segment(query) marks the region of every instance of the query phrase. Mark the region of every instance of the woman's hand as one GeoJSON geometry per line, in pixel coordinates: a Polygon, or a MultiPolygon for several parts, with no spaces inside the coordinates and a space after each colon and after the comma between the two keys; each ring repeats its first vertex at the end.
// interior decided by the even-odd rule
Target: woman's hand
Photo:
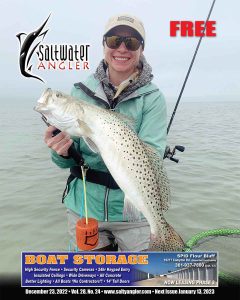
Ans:
{"type": "Polygon", "coordinates": [[[61,132],[55,136],[53,136],[53,133],[57,128],[53,126],[49,126],[45,132],[44,141],[47,145],[47,146],[53,150],[59,155],[64,156],[68,156],[68,150],[73,142],[73,141],[67,133],[63,132],[61,132]]]}

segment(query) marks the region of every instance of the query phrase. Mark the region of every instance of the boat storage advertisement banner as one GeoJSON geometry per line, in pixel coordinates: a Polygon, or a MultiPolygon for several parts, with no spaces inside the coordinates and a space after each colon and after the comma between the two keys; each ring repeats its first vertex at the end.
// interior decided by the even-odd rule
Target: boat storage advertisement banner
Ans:
{"type": "Polygon", "coordinates": [[[51,286],[136,286],[192,286],[207,287],[218,286],[218,256],[216,252],[188,252],[184,253],[180,252],[138,252],[128,253],[124,252],[107,254],[103,252],[84,252],[46,253],[24,252],[22,255],[22,287],[51,286]]]}

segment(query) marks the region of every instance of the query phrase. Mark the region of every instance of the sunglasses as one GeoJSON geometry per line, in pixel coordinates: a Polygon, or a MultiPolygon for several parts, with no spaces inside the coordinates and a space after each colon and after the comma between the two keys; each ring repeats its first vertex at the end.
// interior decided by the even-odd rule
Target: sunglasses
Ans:
{"type": "Polygon", "coordinates": [[[139,49],[140,45],[143,45],[143,40],[140,40],[134,37],[126,36],[128,37],[118,36],[116,35],[112,36],[104,36],[104,40],[109,48],[114,49],[118,49],[123,41],[127,49],[131,51],[135,51],[139,49]]]}

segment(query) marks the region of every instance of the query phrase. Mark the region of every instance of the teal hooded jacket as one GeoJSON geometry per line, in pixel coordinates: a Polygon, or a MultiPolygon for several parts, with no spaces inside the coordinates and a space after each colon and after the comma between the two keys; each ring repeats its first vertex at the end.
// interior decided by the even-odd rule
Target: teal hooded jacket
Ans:
{"type": "MultiPolygon", "coordinates": [[[[115,106],[114,111],[130,117],[135,120],[134,125],[134,129],[139,138],[145,142],[153,146],[159,153],[163,157],[166,145],[167,127],[167,120],[166,105],[164,97],[155,84],[150,83],[139,88],[134,92],[122,100],[115,106]]],[[[87,198],[88,216],[96,219],[99,221],[123,221],[123,215],[124,193],[119,189],[110,189],[102,185],[86,182],[87,198]]],[[[109,103],[104,92],[100,81],[91,74],[83,84],[89,88],[100,100],[93,99],[84,92],[75,84],[72,90],[71,95],[76,98],[106,108],[110,108],[109,103]]],[[[83,188],[81,179],[75,178],[70,184],[68,193],[64,200],[65,206],[81,216],[85,216],[84,210],[82,206],[83,188]]],[[[74,144],[76,149],[81,152],[86,163],[93,169],[105,172],[109,172],[100,155],[91,151],[83,139],[74,137],[74,144]]],[[[56,152],[52,150],[52,161],[61,168],[70,168],[76,164],[73,159],[60,157],[56,152]]]]}

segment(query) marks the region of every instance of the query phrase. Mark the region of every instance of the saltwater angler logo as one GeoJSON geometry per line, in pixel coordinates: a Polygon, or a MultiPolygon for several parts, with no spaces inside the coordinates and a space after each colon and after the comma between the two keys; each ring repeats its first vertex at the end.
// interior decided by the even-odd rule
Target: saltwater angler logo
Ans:
{"type": "Polygon", "coordinates": [[[32,69],[36,69],[41,71],[50,70],[59,70],[63,71],[70,70],[89,70],[89,51],[90,45],[88,44],[44,44],[42,43],[48,31],[48,29],[44,31],[44,28],[50,17],[50,14],[42,25],[36,30],[28,34],[24,33],[20,33],[16,35],[19,40],[20,44],[20,50],[19,63],[21,74],[26,77],[33,78],[37,79],[43,82],[45,81],[38,76],[32,74],[32,69]],[[37,62],[34,68],[31,62],[31,58],[33,57],[33,53],[37,55],[37,62]],[[23,35],[25,37],[23,40],[23,35]]]}

